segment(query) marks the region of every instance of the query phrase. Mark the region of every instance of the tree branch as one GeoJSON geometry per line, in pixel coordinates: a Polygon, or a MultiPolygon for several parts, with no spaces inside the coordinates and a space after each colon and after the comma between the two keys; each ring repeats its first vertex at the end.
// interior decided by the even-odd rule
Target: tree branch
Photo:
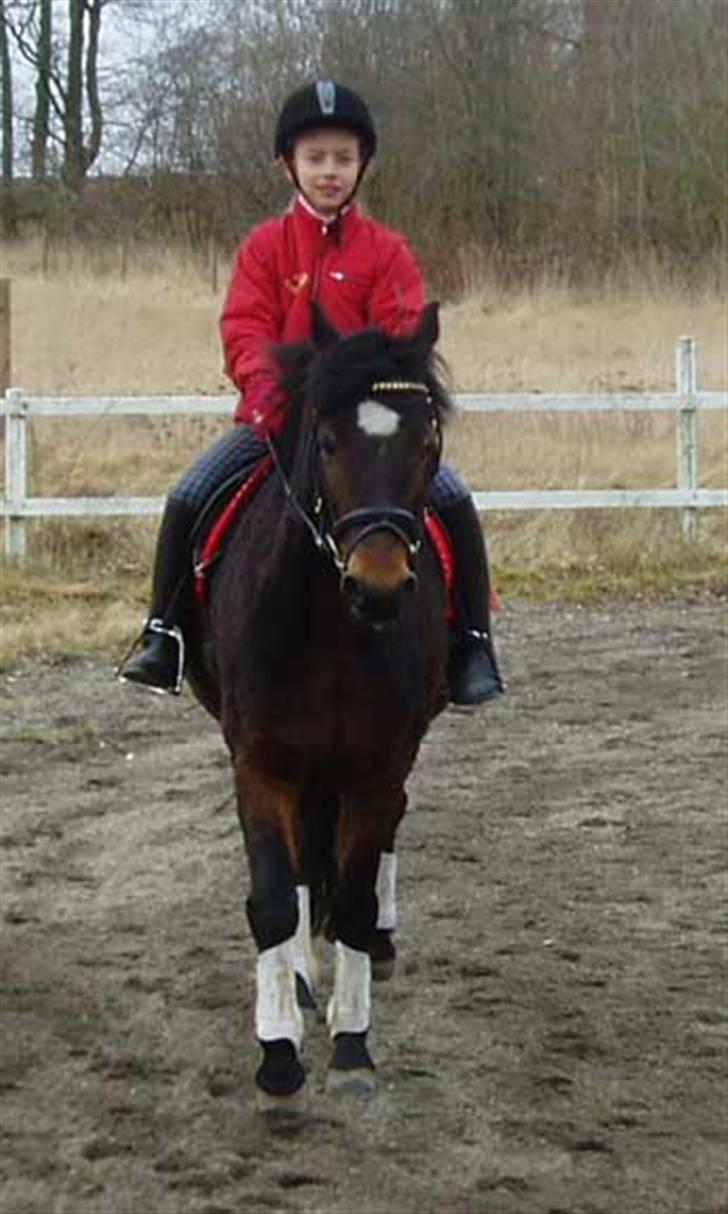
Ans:
{"type": "MultiPolygon", "coordinates": [[[[15,25],[10,16],[6,15],[5,22],[19,52],[24,60],[38,72],[40,65],[40,57],[35,45],[26,39],[25,28],[29,23],[15,25]]],[[[51,69],[48,74],[47,82],[48,86],[48,99],[57,117],[63,122],[66,98],[66,92],[61,78],[55,70],[51,69]],[[57,90],[58,98],[54,94],[54,89],[57,90]]]]}
{"type": "Polygon", "coordinates": [[[91,120],[91,130],[88,143],[84,150],[84,163],[86,171],[96,161],[100,150],[103,128],[103,119],[98,84],[98,74],[97,70],[101,16],[104,0],[86,0],[85,6],[89,16],[89,33],[86,51],[86,92],[91,120]]]}

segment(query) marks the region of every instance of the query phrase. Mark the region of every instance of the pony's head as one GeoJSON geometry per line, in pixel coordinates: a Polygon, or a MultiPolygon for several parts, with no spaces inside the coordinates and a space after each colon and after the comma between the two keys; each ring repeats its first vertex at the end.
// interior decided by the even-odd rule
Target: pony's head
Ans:
{"type": "Polygon", "coordinates": [[[417,586],[417,555],[422,534],[422,514],[429,485],[438,467],[442,443],[442,424],[452,405],[434,370],[434,348],[438,335],[437,304],[426,307],[416,331],[408,338],[392,338],[375,328],[341,338],[318,312],[313,341],[291,361],[282,352],[292,398],[291,480],[296,497],[331,553],[341,576],[341,588],[354,614],[377,627],[397,620],[404,600],[417,586]]]}

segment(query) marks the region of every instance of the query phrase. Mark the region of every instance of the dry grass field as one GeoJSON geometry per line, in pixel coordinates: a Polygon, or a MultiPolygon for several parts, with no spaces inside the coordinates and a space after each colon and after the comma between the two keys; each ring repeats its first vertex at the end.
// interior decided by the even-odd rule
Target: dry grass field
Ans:
{"type": "MultiPolygon", "coordinates": [[[[32,242],[2,250],[2,273],[13,280],[13,383],[37,394],[229,392],[222,370],[216,323],[228,268],[221,268],[218,291],[212,291],[208,269],[156,248],[123,267],[119,250],[66,249],[56,253],[42,274],[39,248],[32,242]]],[[[698,338],[700,386],[721,389],[728,383],[725,301],[712,289],[687,291],[672,283],[639,281],[579,292],[552,285],[504,294],[486,283],[442,310],[442,347],[455,389],[501,391],[672,390],[676,338],[685,332],[698,338]]],[[[678,521],[673,511],[525,512],[490,517],[487,526],[499,585],[507,592],[583,597],[614,590],[642,594],[689,587],[692,593],[714,592],[725,547],[724,520],[718,511],[703,516],[700,544],[688,552],[680,542],[678,521]]],[[[2,656],[5,661],[26,650],[114,648],[130,637],[142,615],[155,527],[144,520],[104,524],[91,520],[32,525],[29,561],[23,571],[3,566],[2,656]]],[[[674,421],[663,415],[607,415],[458,418],[448,434],[448,456],[478,488],[668,486],[675,483],[674,421]]],[[[199,419],[38,421],[33,430],[31,487],[37,494],[162,493],[180,470],[226,423],[199,419]]],[[[725,485],[727,473],[725,417],[715,413],[701,415],[700,475],[703,485],[725,485]]]]}

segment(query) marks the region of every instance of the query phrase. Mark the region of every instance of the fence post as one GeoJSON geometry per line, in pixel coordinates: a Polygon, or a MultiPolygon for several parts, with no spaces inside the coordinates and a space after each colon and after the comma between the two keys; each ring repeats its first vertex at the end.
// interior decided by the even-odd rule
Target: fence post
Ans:
{"type": "MultiPolygon", "coordinates": [[[[27,495],[27,418],[28,406],[21,389],[9,389],[6,395],[12,410],[6,417],[5,471],[6,493],[8,500],[12,503],[19,503],[24,501],[27,495]]],[[[25,517],[13,515],[6,517],[5,536],[5,551],[8,558],[23,560],[26,552],[26,540],[25,517]]]]}
{"type": "MultiPolygon", "coordinates": [[[[680,398],[677,431],[677,487],[683,489],[696,490],[698,486],[698,428],[696,403],[697,377],[696,340],[689,336],[683,336],[678,339],[676,365],[676,390],[680,398]]],[[[682,531],[685,538],[690,541],[696,540],[698,532],[698,511],[693,505],[682,508],[681,517],[682,531]]]]}

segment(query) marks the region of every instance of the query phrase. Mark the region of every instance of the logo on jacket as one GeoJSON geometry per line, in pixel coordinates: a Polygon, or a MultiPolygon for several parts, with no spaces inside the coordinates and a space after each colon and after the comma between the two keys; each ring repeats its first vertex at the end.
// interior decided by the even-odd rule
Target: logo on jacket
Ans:
{"type": "Polygon", "coordinates": [[[309,281],[309,276],[308,272],[301,272],[288,277],[283,280],[284,285],[292,294],[297,295],[306,286],[309,281]]]}

